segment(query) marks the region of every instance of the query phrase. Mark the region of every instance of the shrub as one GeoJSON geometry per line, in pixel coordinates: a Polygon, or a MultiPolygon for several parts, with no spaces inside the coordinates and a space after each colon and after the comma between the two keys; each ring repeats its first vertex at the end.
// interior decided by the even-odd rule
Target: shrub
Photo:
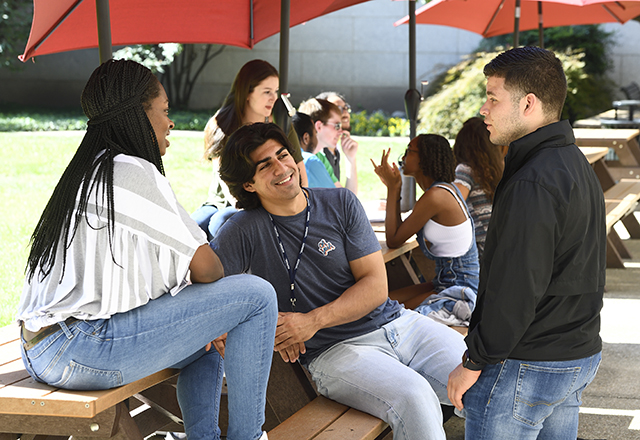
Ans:
{"type": "Polygon", "coordinates": [[[351,113],[351,133],[355,135],[366,136],[409,136],[409,120],[397,117],[390,117],[386,115],[381,111],[377,111],[368,116],[365,110],[358,112],[351,113]]]}
{"type": "MultiPolygon", "coordinates": [[[[12,106],[0,110],[0,132],[23,131],[48,131],[81,130],[86,129],[87,117],[79,110],[49,110],[22,108],[12,106]]],[[[172,111],[170,115],[175,124],[175,130],[191,130],[202,131],[211,115],[213,115],[214,111],[203,110],[205,111],[172,111]]]]}
{"type": "MultiPolygon", "coordinates": [[[[501,52],[480,52],[470,55],[464,60],[447,71],[442,80],[439,90],[420,104],[418,132],[438,133],[450,139],[454,138],[465,120],[477,115],[486,98],[485,89],[486,80],[483,74],[483,67],[501,52]]],[[[585,55],[583,51],[567,50],[565,53],[555,53],[562,62],[568,82],[568,91],[562,117],[572,123],[577,119],[588,117],[610,108],[611,104],[611,84],[599,75],[586,73],[585,55]]]]}

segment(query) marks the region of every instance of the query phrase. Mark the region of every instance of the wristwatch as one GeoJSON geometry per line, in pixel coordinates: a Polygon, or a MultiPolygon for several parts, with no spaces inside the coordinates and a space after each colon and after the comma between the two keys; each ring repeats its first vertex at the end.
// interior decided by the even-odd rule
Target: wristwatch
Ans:
{"type": "Polygon", "coordinates": [[[469,357],[469,352],[470,351],[466,350],[462,358],[462,363],[464,368],[474,371],[480,371],[483,369],[484,365],[473,362],[469,357]]]}

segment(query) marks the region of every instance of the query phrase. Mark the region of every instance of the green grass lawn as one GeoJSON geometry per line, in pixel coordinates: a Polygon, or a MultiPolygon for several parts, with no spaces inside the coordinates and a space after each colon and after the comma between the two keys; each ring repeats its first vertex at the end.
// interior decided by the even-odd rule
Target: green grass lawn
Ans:
{"type": "MultiPolygon", "coordinates": [[[[1,247],[0,258],[0,327],[13,322],[22,289],[30,236],[58,180],[74,153],[84,134],[80,131],[63,132],[0,132],[0,236],[1,247]]],[[[206,198],[211,173],[210,166],[200,160],[203,147],[202,133],[198,132],[186,132],[174,131],[170,137],[171,145],[164,159],[165,171],[179,200],[188,212],[195,210],[206,198]]],[[[358,172],[359,198],[364,201],[386,198],[386,190],[373,171],[370,158],[378,163],[383,149],[392,147],[391,157],[396,158],[403,152],[408,142],[408,138],[354,137],[359,143],[358,158],[358,172]]]]}

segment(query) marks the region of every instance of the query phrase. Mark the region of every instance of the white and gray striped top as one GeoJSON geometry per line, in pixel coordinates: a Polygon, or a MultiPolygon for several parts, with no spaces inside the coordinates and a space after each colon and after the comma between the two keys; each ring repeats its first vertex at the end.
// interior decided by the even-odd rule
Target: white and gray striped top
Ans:
{"type": "Polygon", "coordinates": [[[105,319],[116,313],[126,312],[168,292],[175,296],[186,284],[189,264],[197,248],[207,242],[206,235],[178,202],[168,180],[158,172],[154,165],[140,158],[119,154],[114,160],[114,186],[115,230],[112,238],[113,256],[110,249],[106,216],[106,195],[104,202],[102,188],[92,190],[87,209],[87,221],[83,217],[69,246],[59,246],[54,268],[46,278],[39,280],[37,272],[30,283],[25,283],[16,319],[25,322],[27,329],[34,331],[73,316],[80,319],[105,319]],[[66,252],[66,268],[62,275],[62,252],[66,252]]]}

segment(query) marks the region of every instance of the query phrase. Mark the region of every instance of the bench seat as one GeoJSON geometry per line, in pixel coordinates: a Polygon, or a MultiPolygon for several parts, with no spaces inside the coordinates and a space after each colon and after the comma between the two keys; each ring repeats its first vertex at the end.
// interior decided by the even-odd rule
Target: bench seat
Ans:
{"type": "Polygon", "coordinates": [[[337,439],[346,440],[374,440],[390,432],[388,424],[373,416],[348,407],[326,398],[318,396],[305,406],[275,428],[268,432],[269,440],[333,440],[337,439]]]}
{"type": "Polygon", "coordinates": [[[86,438],[125,439],[140,440],[158,430],[182,430],[179,408],[175,396],[174,382],[179,370],[166,369],[124,386],[109,390],[93,391],[72,391],[55,388],[33,380],[24,368],[20,352],[19,327],[12,325],[0,329],[0,439],[15,439],[17,435],[48,435],[64,437],[73,436],[75,440],[86,438]]]}

